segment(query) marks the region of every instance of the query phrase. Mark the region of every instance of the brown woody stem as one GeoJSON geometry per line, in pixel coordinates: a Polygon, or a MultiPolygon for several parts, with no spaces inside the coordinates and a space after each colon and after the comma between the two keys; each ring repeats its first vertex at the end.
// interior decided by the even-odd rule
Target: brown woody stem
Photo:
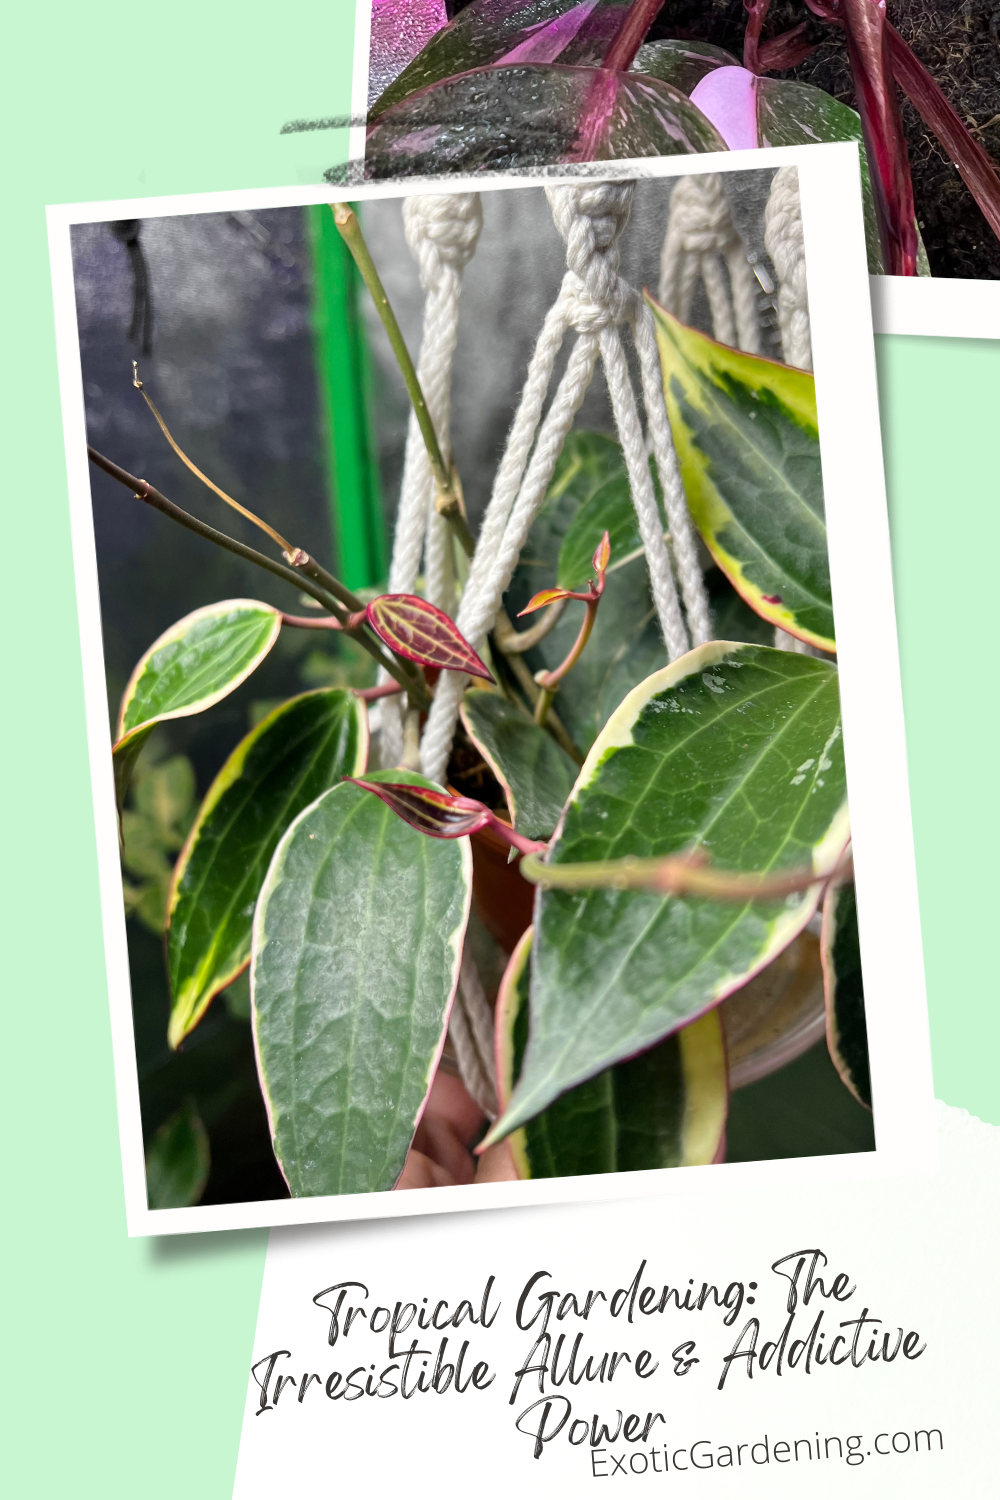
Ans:
{"type": "Polygon", "coordinates": [[[807,868],[772,874],[762,874],[714,869],[695,853],[654,858],[626,858],[619,860],[550,865],[532,854],[521,861],[521,873],[530,882],[544,887],[570,890],[599,888],[651,890],[666,895],[685,895],[740,904],[751,901],[780,899],[841,878],[849,867],[849,860],[825,876],[807,868]]]}
{"type": "Polygon", "coordinates": [[[166,497],[148,482],[133,475],[88,445],[88,456],[95,465],[129,490],[137,498],[201,537],[281,578],[312,597],[333,615],[342,629],[362,646],[414,698],[424,697],[420,707],[429,707],[429,691],[405,672],[401,664],[384,650],[381,643],[362,628],[350,627],[343,605],[325,589],[310,579],[304,580],[300,572],[275,561],[192,516],[166,497]]]}

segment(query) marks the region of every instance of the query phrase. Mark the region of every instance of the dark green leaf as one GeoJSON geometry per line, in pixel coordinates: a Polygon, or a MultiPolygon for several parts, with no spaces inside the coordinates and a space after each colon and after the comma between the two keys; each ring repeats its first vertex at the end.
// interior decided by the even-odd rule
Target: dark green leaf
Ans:
{"type": "MultiPolygon", "coordinates": [[[[376,797],[348,782],[326,792],[294,822],[277,848],[259,899],[254,927],[252,981],[254,1033],[275,1151],[294,1197],[391,1190],[399,1176],[440,1057],[457,979],[471,892],[471,858],[468,840],[433,840],[410,828],[376,797]]],[[[429,786],[422,778],[395,771],[372,777],[429,786]]]]}
{"type": "Polygon", "coordinates": [[[729,348],[687,327],[649,298],[655,316],[667,404],[686,495],[693,519],[715,560],[750,606],[769,622],[820,648],[835,651],[834,628],[814,380],[812,374],[729,348]]]}
{"type": "MultiPolygon", "coordinates": [[[[618,1064],[566,1093],[510,1137],[519,1177],[554,1177],[708,1164],[716,1159],[725,1129],[727,1095],[725,1047],[718,1013],[714,1010],[640,1055],[618,1064]]],[[[529,1034],[528,964],[531,942],[530,928],[512,955],[496,1004],[501,1103],[504,1108],[519,1077],[529,1034]]]]}
{"type": "Polygon", "coordinates": [[[199,1202],[210,1172],[210,1151],[207,1133],[193,1101],[188,1100],[156,1132],[146,1154],[147,1205],[153,1210],[193,1206],[199,1202]]]}
{"type": "Polygon", "coordinates": [[[114,750],[116,788],[120,807],[139,752],[156,723],[200,713],[227,696],[251,674],[273,647],[281,628],[281,612],[267,604],[250,600],[230,600],[198,609],[169,628],[140,659],[125,690],[120,707],[114,750]]]}
{"type": "Polygon", "coordinates": [[[844,1084],[861,1104],[870,1109],[872,1101],[855,885],[851,882],[831,888],[824,903],[823,928],[821,941],[827,1014],[827,1037],[830,1055],[844,1084]]]}
{"type": "Polygon", "coordinates": [[[875,1147],[872,1113],[859,1105],[843,1086],[832,1063],[825,1042],[820,1042],[787,1066],[731,1094],[727,1127],[727,1163],[873,1151],[875,1147]]]}
{"type": "Polygon", "coordinates": [[[541,728],[497,694],[471,689],[464,696],[461,713],[466,730],[483,755],[505,792],[514,827],[528,838],[547,839],[553,831],[573,785],[577,768],[548,732],[541,728]]]}
{"type": "Polygon", "coordinates": [[[369,132],[365,152],[365,174],[372,178],[422,176],[547,166],[562,162],[619,159],[725,150],[725,143],[714,127],[683,94],[656,79],[589,68],[516,64],[482,69],[447,78],[402,100],[381,114],[369,132]]]}
{"type": "Polygon", "coordinates": [[[618,565],[627,557],[640,549],[642,544],[627,474],[622,472],[605,481],[578,509],[566,532],[559,554],[557,580],[559,588],[574,590],[582,588],[593,575],[592,556],[605,531],[609,534],[612,565],[618,565]]]}
{"type": "Polygon", "coordinates": [[[214,995],[226,987],[249,961],[253,915],[258,893],[280,837],[299,813],[343,776],[363,772],[369,747],[365,706],[351,692],[329,688],[295,697],[277,708],[237,745],[211,786],[175,870],[170,900],[167,958],[172,998],[168,1040],[175,1048],[202,1018],[214,995]]]}
{"type": "Polygon", "coordinates": [[[721,67],[740,66],[738,59],[723,49],[708,43],[691,40],[663,39],[645,43],[640,47],[632,64],[632,70],[654,77],[672,85],[685,95],[689,95],[705,75],[721,67]]]}
{"type": "MultiPolygon", "coordinates": [[[[849,834],[836,668],[809,656],[717,642],[693,650],[637,687],[605,725],[580,773],[549,860],[559,863],[677,854],[696,845],[721,869],[761,873],[812,865],[819,877],[835,867],[849,834]]],[[[490,1139],[500,1138],[544,1109],[555,1097],[603,1069],[652,1045],[710,1008],[768,964],[807,923],[819,900],[820,886],[782,901],[727,903],[625,890],[541,891],[536,899],[531,991],[532,1031],[520,1084],[490,1139]]]]}

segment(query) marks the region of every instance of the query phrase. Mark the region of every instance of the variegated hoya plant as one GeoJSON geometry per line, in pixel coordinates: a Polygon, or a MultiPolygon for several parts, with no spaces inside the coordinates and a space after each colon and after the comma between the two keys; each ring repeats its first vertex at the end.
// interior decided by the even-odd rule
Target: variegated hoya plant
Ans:
{"type": "MultiPolygon", "coordinates": [[[[310,555],[254,516],[282,558],[247,547],[189,514],[93,449],[92,461],[170,518],[274,573],[315,608],[306,616],[246,598],[205,605],[169,628],[139,660],[121,700],[113,756],[120,808],[142,747],[158,725],[215,705],[258,668],[284,629],[336,630],[356,641],[383,668],[384,684],[367,690],[320,688],[282,701],[234,748],[206,794],[175,862],[166,898],[165,954],[171,995],[169,1046],[181,1047],[218,995],[249,969],[257,1065],[276,1157],[293,1196],[345,1194],[472,1180],[477,1149],[480,1178],[562,1176],[722,1161],[730,1072],[745,1037],[722,1021],[723,1002],[753,1019],[755,993],[786,1003],[822,972],[829,1049],[844,1084],[863,1105],[871,1104],[815,395],[811,374],[722,346],[653,303],[669,414],[690,511],[713,562],[715,639],[668,664],[657,625],[621,449],[601,433],[572,432],[506,598],[507,615],[549,610],[536,631],[494,630],[481,659],[447,616],[416,594],[357,598],[310,555]],[[446,1050],[472,899],[509,954],[483,1064],[494,1108],[469,1097],[446,1050]],[[369,705],[405,691],[411,728],[426,710],[441,672],[460,672],[468,682],[446,787],[420,776],[410,735],[402,766],[376,767],[370,759],[369,705]],[[776,625],[808,649],[774,649],[776,625]]],[[[438,478],[440,511],[452,518],[457,557],[472,545],[455,474],[446,473],[399,328],[390,330],[438,478]]],[[[371,284],[372,264],[352,214],[339,213],[340,227],[371,284]]],[[[192,468],[145,391],[141,393],[180,458],[192,468]]]]}

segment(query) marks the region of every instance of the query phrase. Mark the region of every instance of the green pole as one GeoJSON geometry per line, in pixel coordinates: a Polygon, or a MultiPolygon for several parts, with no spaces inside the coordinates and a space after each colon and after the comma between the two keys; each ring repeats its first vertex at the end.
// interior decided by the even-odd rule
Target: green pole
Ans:
{"type": "Polygon", "coordinates": [[[384,584],[387,572],[387,551],[373,428],[371,366],[361,309],[362,283],[352,258],[337,231],[329,205],[321,204],[304,209],[313,270],[313,323],[317,374],[325,438],[332,525],[338,577],[354,591],[384,584]]]}

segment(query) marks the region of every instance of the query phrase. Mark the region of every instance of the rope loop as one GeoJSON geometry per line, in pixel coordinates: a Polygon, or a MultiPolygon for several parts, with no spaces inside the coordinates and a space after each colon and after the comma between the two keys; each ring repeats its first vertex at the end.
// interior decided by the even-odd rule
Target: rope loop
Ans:
{"type": "Polygon", "coordinates": [[[478,193],[463,193],[454,195],[432,194],[407,197],[403,204],[404,233],[408,247],[418,265],[422,289],[428,291],[439,285],[446,270],[460,274],[473,256],[482,226],[481,200],[478,193]]]}

